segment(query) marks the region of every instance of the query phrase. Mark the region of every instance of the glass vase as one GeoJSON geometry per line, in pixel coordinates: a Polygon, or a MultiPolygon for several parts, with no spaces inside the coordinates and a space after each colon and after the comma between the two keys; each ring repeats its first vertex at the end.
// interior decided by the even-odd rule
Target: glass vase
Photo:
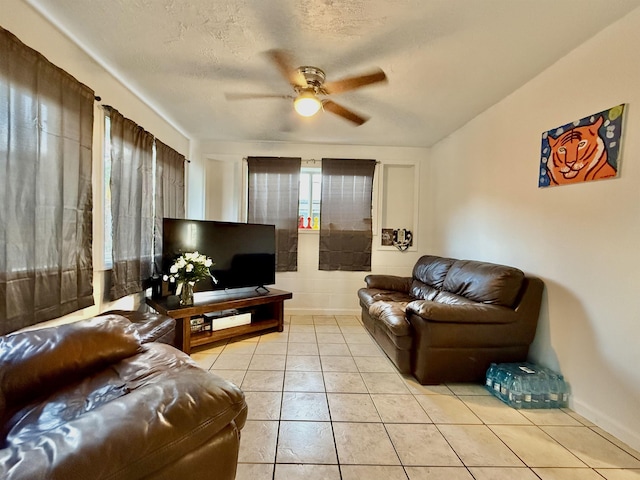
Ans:
{"type": "Polygon", "coordinates": [[[180,305],[185,306],[192,306],[194,303],[194,284],[189,282],[183,282],[181,287],[180,296],[180,305]]]}

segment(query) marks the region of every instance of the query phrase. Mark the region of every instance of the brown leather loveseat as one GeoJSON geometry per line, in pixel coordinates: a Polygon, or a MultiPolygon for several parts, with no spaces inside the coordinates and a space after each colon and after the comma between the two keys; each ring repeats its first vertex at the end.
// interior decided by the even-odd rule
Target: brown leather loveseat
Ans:
{"type": "Polygon", "coordinates": [[[236,386],[200,368],[185,354],[169,345],[156,342],[142,343],[136,325],[123,316],[112,314],[57,327],[15,333],[0,338],[0,479],[56,480],[91,479],[199,479],[212,478],[228,480],[235,478],[241,430],[245,423],[247,408],[243,393],[236,386]]]}
{"type": "Polygon", "coordinates": [[[482,382],[490,362],[518,362],[527,360],[529,347],[535,336],[544,283],[538,278],[526,275],[516,268],[484,262],[454,259],[427,255],[420,258],[414,267],[412,277],[402,277],[387,275],[368,275],[365,279],[367,286],[358,291],[364,325],[402,373],[411,373],[423,384],[437,384],[447,382],[482,382]]]}

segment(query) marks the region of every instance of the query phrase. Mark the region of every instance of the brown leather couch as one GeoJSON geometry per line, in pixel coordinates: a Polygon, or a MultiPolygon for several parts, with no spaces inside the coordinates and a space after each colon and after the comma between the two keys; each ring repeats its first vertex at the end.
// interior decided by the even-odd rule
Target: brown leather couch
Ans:
{"type": "MultiPolygon", "coordinates": [[[[156,342],[142,343],[136,324],[119,315],[112,314],[57,327],[15,333],[0,338],[0,479],[65,479],[235,479],[241,430],[246,420],[247,406],[242,392],[234,385],[200,368],[186,355],[169,345],[156,342]]],[[[150,324],[141,325],[149,333],[150,324]]],[[[160,320],[151,330],[162,325],[160,320]]]]}
{"type": "Polygon", "coordinates": [[[454,259],[427,255],[420,258],[414,267],[412,277],[402,277],[387,275],[368,275],[365,279],[367,286],[358,291],[364,325],[401,372],[413,374],[421,384],[436,384],[448,382],[482,382],[491,362],[525,362],[536,331],[544,282],[515,268],[483,262],[454,259]]]}

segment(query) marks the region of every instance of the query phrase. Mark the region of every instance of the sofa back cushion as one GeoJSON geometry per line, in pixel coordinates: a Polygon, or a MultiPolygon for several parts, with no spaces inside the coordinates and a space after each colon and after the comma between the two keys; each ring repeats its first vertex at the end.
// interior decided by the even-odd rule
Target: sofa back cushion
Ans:
{"type": "Polygon", "coordinates": [[[434,300],[439,291],[439,290],[418,280],[414,279],[410,290],[410,295],[413,299],[430,300],[434,300]]]}
{"type": "Polygon", "coordinates": [[[60,387],[77,381],[87,375],[100,370],[111,364],[133,355],[141,350],[140,340],[135,328],[130,321],[120,315],[108,315],[59,326],[15,333],[0,338],[0,383],[2,387],[2,394],[7,405],[14,405],[43,396],[60,387]]]}
{"type": "Polygon", "coordinates": [[[449,269],[443,284],[443,290],[480,303],[499,305],[507,307],[513,307],[523,284],[524,274],[521,270],[511,267],[483,262],[464,260],[457,260],[449,269]]]}
{"type": "Polygon", "coordinates": [[[442,288],[448,271],[455,261],[454,259],[428,255],[424,255],[416,263],[413,269],[413,281],[411,287],[410,294],[413,298],[433,301],[442,288]]]}
{"type": "Polygon", "coordinates": [[[437,256],[425,255],[418,260],[413,269],[413,278],[438,290],[442,289],[445,278],[449,270],[456,260],[437,256]]]}

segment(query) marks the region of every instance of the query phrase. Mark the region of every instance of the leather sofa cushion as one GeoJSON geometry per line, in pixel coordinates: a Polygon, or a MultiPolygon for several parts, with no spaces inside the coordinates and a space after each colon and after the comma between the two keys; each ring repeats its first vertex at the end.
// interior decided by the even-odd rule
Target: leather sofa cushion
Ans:
{"type": "Polygon", "coordinates": [[[413,269],[413,278],[438,290],[442,289],[447,273],[456,260],[454,259],[435,256],[425,255],[418,260],[413,269]]]}
{"type": "Polygon", "coordinates": [[[442,291],[435,296],[434,301],[439,303],[451,305],[477,304],[478,302],[473,301],[463,296],[448,292],[442,291]]]}
{"type": "Polygon", "coordinates": [[[379,320],[390,333],[397,337],[406,336],[410,335],[411,331],[409,322],[406,317],[405,312],[407,302],[377,301],[370,306],[369,311],[370,316],[379,320]]]}
{"type": "Polygon", "coordinates": [[[358,290],[358,295],[361,305],[366,308],[369,309],[372,304],[379,301],[398,302],[408,302],[414,300],[409,294],[404,292],[383,290],[374,288],[362,288],[358,290]]]}
{"type": "Polygon", "coordinates": [[[82,378],[111,364],[133,355],[141,350],[140,340],[134,327],[126,318],[116,315],[107,315],[60,326],[28,331],[17,332],[0,338],[0,382],[7,407],[47,394],[82,378]]]}
{"type": "Polygon", "coordinates": [[[410,294],[414,299],[431,300],[435,299],[436,295],[438,294],[439,290],[418,280],[414,280],[411,287],[410,294]]]}
{"type": "Polygon", "coordinates": [[[513,307],[523,284],[524,274],[521,270],[511,267],[482,262],[465,260],[457,260],[450,268],[444,281],[443,290],[477,302],[513,307]]]}
{"type": "Polygon", "coordinates": [[[416,316],[421,317],[423,322],[431,324],[437,323],[466,324],[501,324],[514,323],[518,320],[518,316],[514,310],[508,307],[487,304],[466,300],[465,302],[455,303],[437,302],[420,300],[416,300],[406,305],[406,309],[407,317],[416,316]]]}

